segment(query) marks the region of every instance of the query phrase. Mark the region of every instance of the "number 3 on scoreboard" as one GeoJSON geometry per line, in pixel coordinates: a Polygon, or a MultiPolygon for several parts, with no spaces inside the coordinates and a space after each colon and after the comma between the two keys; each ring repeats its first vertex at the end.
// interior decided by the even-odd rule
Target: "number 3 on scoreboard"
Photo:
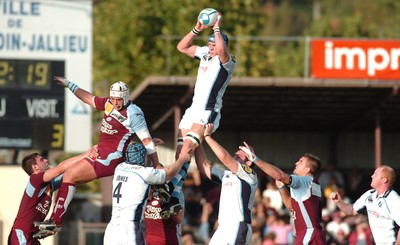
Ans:
{"type": "Polygon", "coordinates": [[[52,148],[62,148],[64,140],[64,125],[62,124],[53,124],[53,129],[51,145],[52,148]]]}

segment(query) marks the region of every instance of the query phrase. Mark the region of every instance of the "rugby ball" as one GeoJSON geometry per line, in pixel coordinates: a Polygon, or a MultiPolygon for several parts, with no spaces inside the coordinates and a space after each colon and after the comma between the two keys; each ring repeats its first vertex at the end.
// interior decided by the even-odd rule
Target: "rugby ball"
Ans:
{"type": "Polygon", "coordinates": [[[216,10],[212,8],[204,8],[199,14],[198,18],[201,24],[204,25],[208,26],[212,26],[216,23],[217,19],[217,10],[216,10]]]}

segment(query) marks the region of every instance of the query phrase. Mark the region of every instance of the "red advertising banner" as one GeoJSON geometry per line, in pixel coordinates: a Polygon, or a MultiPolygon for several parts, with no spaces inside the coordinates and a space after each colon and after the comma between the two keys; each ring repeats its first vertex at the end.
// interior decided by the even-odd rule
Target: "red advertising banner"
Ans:
{"type": "Polygon", "coordinates": [[[400,80],[400,70],[399,66],[400,58],[400,40],[366,40],[362,39],[358,40],[352,39],[316,39],[311,41],[311,76],[314,78],[330,78],[334,79],[338,78],[349,79],[381,79],[400,80]]]}

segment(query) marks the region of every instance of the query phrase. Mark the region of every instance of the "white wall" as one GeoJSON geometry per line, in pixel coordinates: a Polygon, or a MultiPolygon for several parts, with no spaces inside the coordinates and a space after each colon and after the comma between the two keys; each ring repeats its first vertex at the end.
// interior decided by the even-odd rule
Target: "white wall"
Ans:
{"type": "MultiPolygon", "coordinates": [[[[1,244],[7,244],[7,239],[15,218],[17,214],[21,199],[25,189],[28,180],[28,176],[20,166],[0,166],[0,187],[1,185],[0,194],[2,200],[0,203],[0,219],[3,223],[3,228],[2,233],[3,235],[1,244]]],[[[50,237],[40,240],[42,245],[50,245],[54,244],[54,237],[50,237]]]]}

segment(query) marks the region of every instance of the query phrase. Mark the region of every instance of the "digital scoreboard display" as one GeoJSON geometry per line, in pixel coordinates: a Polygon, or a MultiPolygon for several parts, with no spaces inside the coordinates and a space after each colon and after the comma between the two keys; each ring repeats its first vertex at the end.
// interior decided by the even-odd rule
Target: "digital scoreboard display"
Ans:
{"type": "Polygon", "coordinates": [[[12,59],[0,59],[0,149],[36,149],[59,150],[64,149],[64,113],[65,91],[63,87],[56,84],[53,80],[53,76],[64,76],[65,70],[65,61],[44,60],[12,59]]]}

